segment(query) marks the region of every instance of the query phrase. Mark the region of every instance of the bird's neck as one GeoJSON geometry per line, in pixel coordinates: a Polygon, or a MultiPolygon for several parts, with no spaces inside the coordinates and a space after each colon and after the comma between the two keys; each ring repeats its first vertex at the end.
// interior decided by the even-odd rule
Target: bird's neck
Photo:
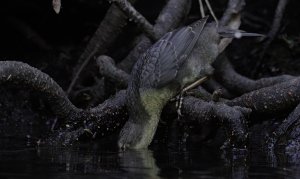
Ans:
{"type": "Polygon", "coordinates": [[[173,90],[169,88],[165,88],[161,89],[149,89],[140,93],[140,98],[142,107],[146,113],[148,113],[151,119],[155,119],[160,117],[160,114],[163,108],[167,103],[170,99],[176,95],[177,91],[173,90]]]}
{"type": "Polygon", "coordinates": [[[130,117],[129,122],[132,128],[129,130],[135,131],[132,138],[135,138],[134,142],[132,142],[130,147],[135,148],[144,148],[148,146],[151,142],[155,134],[163,107],[164,107],[172,95],[170,92],[166,93],[162,91],[154,90],[153,91],[147,90],[149,91],[144,91],[140,94],[138,102],[137,101],[129,107],[130,117]]]}

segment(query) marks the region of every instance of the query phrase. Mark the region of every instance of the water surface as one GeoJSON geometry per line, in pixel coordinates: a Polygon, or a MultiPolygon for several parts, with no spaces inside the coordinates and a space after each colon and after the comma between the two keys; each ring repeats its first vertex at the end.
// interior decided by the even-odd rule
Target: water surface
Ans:
{"type": "Polygon", "coordinates": [[[300,167],[296,164],[290,164],[284,159],[275,161],[270,159],[260,151],[253,152],[247,155],[235,156],[225,154],[217,148],[200,146],[198,147],[187,147],[176,150],[165,147],[153,147],[149,150],[129,151],[120,151],[111,145],[107,145],[102,143],[94,144],[79,144],[68,148],[54,147],[37,147],[29,142],[14,140],[2,139],[2,144],[0,155],[0,178],[30,178],[34,177],[39,178],[248,178],[300,178],[300,167]],[[14,141],[13,143],[8,141],[14,141]]]}

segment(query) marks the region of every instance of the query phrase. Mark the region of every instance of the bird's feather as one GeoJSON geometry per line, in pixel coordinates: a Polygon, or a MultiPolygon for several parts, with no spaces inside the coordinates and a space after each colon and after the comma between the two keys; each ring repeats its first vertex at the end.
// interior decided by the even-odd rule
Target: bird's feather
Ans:
{"type": "Polygon", "coordinates": [[[164,86],[176,78],[179,68],[184,62],[187,58],[193,49],[207,21],[207,17],[206,17],[190,25],[174,31],[170,32],[166,34],[148,50],[146,52],[140,60],[145,60],[142,67],[140,77],[141,87],[146,87],[159,88],[164,86]]]}

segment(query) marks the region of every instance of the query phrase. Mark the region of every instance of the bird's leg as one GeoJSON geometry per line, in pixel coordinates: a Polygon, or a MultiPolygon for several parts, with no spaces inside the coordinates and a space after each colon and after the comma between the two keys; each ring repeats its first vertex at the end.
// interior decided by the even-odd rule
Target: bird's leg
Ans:
{"type": "Polygon", "coordinates": [[[176,105],[178,117],[178,121],[182,115],[181,110],[183,98],[183,93],[185,92],[181,92],[180,94],[176,96],[176,105]]]}
{"type": "Polygon", "coordinates": [[[183,89],[181,93],[183,93],[198,86],[204,82],[208,79],[208,76],[204,76],[206,77],[203,77],[189,85],[183,89]]]}
{"type": "Polygon", "coordinates": [[[182,108],[183,96],[185,92],[198,86],[208,79],[208,76],[204,76],[206,77],[203,77],[191,84],[184,88],[176,97],[176,105],[178,117],[178,121],[180,118],[181,115],[182,117],[181,108],[182,108]]]}

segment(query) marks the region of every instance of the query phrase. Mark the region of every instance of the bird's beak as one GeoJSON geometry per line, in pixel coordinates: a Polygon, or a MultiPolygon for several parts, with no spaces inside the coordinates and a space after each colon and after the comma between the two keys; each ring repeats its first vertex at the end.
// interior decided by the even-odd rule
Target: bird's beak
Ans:
{"type": "Polygon", "coordinates": [[[244,37],[263,37],[266,35],[255,33],[250,33],[240,30],[235,30],[224,27],[219,27],[218,30],[219,35],[224,38],[239,38],[237,39],[244,37]]]}

